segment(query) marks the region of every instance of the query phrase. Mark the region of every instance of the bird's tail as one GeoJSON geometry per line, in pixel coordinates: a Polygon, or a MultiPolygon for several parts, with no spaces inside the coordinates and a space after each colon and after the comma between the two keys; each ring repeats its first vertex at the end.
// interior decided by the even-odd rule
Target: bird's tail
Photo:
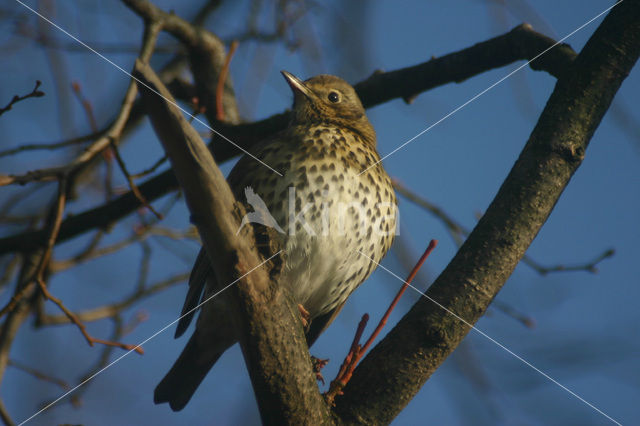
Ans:
{"type": "Polygon", "coordinates": [[[196,331],[192,336],[179,357],[176,361],[171,369],[157,386],[154,393],[154,402],[157,404],[168,402],[173,411],[181,411],[190,399],[208,372],[223,353],[231,344],[216,345],[217,349],[212,351],[211,342],[205,347],[201,347],[196,331]]]}

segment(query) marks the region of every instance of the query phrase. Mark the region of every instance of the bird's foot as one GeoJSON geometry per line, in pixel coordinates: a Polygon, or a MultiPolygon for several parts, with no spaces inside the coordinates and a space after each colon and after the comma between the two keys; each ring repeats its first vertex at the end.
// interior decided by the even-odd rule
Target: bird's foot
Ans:
{"type": "Polygon", "coordinates": [[[324,359],[318,358],[314,356],[311,356],[311,358],[313,366],[313,371],[315,372],[316,376],[316,380],[320,381],[324,386],[325,382],[325,381],[321,373],[321,370],[328,364],[329,360],[330,359],[324,359]]]}
{"type": "Polygon", "coordinates": [[[304,307],[302,304],[298,304],[298,309],[300,313],[300,316],[303,326],[304,329],[307,330],[309,326],[311,321],[310,314],[304,307]]]}

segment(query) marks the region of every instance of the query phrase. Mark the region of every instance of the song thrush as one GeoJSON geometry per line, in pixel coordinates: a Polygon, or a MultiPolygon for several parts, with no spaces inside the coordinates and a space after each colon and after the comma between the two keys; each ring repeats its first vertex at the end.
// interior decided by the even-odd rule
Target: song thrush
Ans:
{"type": "MultiPolygon", "coordinates": [[[[252,149],[253,155],[282,174],[278,175],[246,154],[241,158],[227,179],[237,199],[248,202],[244,223],[253,222],[256,229],[270,227],[270,244],[262,245],[262,255],[266,258],[281,249],[278,283],[286,284],[310,321],[306,330],[307,340],[310,346],[336,316],[349,296],[370,274],[389,249],[395,235],[397,211],[394,190],[377,154],[375,132],[353,87],[340,78],[329,75],[320,75],[303,82],[291,74],[282,71],[294,94],[290,123],[287,129],[252,149]]],[[[223,292],[202,306],[195,331],[177,361],[155,390],[155,403],[168,402],[174,411],[182,409],[218,358],[238,340],[229,310],[228,293],[223,292]]],[[[183,315],[229,283],[217,283],[205,252],[201,250],[191,274],[183,315]]],[[[182,335],[193,317],[193,312],[180,319],[175,337],[182,335]]]]}

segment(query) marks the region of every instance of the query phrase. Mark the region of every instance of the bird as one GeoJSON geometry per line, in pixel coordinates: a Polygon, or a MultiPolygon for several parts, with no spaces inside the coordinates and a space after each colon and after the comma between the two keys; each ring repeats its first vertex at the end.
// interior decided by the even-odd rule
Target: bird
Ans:
{"type": "MultiPolygon", "coordinates": [[[[391,180],[383,167],[376,146],[376,133],[354,88],[338,76],[322,74],[303,81],[287,71],[280,71],[294,94],[288,127],[257,144],[238,160],[227,179],[234,195],[241,203],[244,195],[248,198],[246,205],[267,209],[271,219],[253,224],[259,253],[266,259],[280,252],[275,261],[269,263],[272,272],[277,271],[277,283],[287,285],[299,307],[308,345],[312,345],[339,313],[349,296],[373,271],[391,247],[397,228],[398,215],[397,202],[391,180]],[[256,159],[276,170],[278,174],[261,164],[256,159]],[[280,228],[274,232],[273,223],[280,228]]],[[[238,334],[233,325],[229,292],[222,292],[201,306],[195,330],[178,359],[154,391],[155,404],[168,402],[174,412],[183,409],[209,371],[224,352],[238,341],[238,334]]],[[[223,289],[228,283],[218,283],[203,247],[198,255],[189,280],[189,287],[176,332],[176,339],[185,332],[193,318],[198,304],[223,289]]]]}

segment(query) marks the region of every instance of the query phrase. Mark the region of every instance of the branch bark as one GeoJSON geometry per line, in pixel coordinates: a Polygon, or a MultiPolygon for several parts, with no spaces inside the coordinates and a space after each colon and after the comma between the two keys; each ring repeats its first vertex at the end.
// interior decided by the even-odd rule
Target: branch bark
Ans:
{"type": "Polygon", "coordinates": [[[615,7],[592,36],[578,57],[561,76],[542,114],[519,158],[485,214],[451,262],[425,294],[465,320],[467,325],[427,299],[421,299],[385,338],[377,345],[356,370],[342,397],[336,399],[336,411],[346,423],[389,423],[406,405],[470,330],[469,326],[478,320],[506,281],[551,212],[559,197],[583,159],[589,142],[619,87],[632,68],[640,54],[640,0],[626,0],[615,7]]]}
{"type": "MultiPolygon", "coordinates": [[[[267,424],[324,424],[330,421],[330,413],[317,387],[304,335],[295,306],[286,288],[271,280],[266,268],[256,267],[264,263],[258,255],[250,232],[235,236],[240,223],[238,215],[243,211],[236,201],[225,179],[196,131],[190,126],[177,108],[143,86],[139,86],[141,94],[156,133],[162,142],[185,195],[186,200],[215,271],[218,282],[224,286],[236,283],[231,289],[236,295],[235,320],[242,332],[240,342],[258,402],[263,422],[267,424]]],[[[167,99],[172,99],[170,94],[148,66],[138,61],[134,71],[136,77],[167,99]]]]}
{"type": "MultiPolygon", "coordinates": [[[[507,33],[465,49],[415,66],[384,73],[376,73],[369,78],[355,85],[364,105],[368,108],[396,98],[410,98],[423,91],[452,82],[460,82],[481,73],[520,60],[530,59],[555,43],[552,39],[534,31],[527,25],[521,25],[507,33]],[[487,60],[486,65],[481,62],[487,60]]],[[[58,242],[62,242],[93,229],[105,229],[139,208],[141,203],[129,192],[110,202],[67,219],[62,224],[58,242]]],[[[246,149],[283,129],[288,122],[288,113],[284,112],[257,122],[240,124],[217,123],[216,130],[246,149]]],[[[558,77],[572,63],[576,54],[569,46],[563,44],[556,47],[531,64],[532,69],[546,71],[558,77]]],[[[0,255],[12,252],[30,250],[42,244],[46,236],[40,231],[28,231],[0,239],[0,255]]],[[[149,179],[139,186],[140,192],[148,201],[152,201],[177,188],[177,183],[172,171],[168,170],[149,179]]],[[[238,154],[237,149],[216,135],[209,144],[217,161],[223,162],[238,154]]],[[[229,113],[225,105],[225,115],[229,113]]]]}
{"type": "MultiPolygon", "coordinates": [[[[152,3],[146,0],[122,0],[126,5],[148,22],[156,22],[161,23],[163,29],[181,41],[188,51],[191,68],[201,105],[205,105],[205,114],[212,125],[217,122],[216,117],[216,90],[219,79],[226,57],[226,50],[222,41],[212,33],[196,26],[172,13],[168,13],[157,7],[152,3]]],[[[235,94],[230,79],[225,79],[224,88],[224,94],[222,98],[224,114],[227,122],[237,124],[239,120],[235,94]]]]}

